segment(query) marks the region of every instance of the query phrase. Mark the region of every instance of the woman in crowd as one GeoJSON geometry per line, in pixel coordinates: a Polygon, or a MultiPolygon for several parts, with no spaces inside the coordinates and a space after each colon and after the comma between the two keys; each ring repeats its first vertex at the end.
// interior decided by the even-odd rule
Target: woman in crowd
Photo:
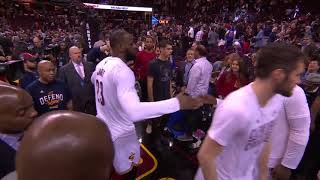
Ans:
{"type": "Polygon", "coordinates": [[[246,76],[246,69],[243,60],[238,56],[232,56],[235,58],[232,58],[230,71],[225,71],[221,76],[216,82],[216,86],[217,94],[220,97],[225,98],[227,95],[236,90],[247,84],[248,84],[248,80],[246,76]]]}

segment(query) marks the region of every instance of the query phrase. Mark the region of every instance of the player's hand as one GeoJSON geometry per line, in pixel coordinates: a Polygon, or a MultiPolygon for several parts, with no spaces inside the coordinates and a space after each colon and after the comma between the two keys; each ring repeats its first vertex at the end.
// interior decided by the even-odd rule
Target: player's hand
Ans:
{"type": "Polygon", "coordinates": [[[13,60],[12,59],[12,56],[6,56],[6,60],[9,61],[13,60]]]}
{"type": "Polygon", "coordinates": [[[0,61],[6,61],[7,60],[6,57],[2,56],[0,56],[0,61]]]}
{"type": "Polygon", "coordinates": [[[179,99],[180,106],[180,110],[189,110],[196,109],[201,108],[199,107],[203,106],[203,104],[202,99],[198,97],[197,98],[193,98],[190,96],[183,94],[185,93],[180,93],[177,97],[178,101],[179,99]]]}
{"type": "Polygon", "coordinates": [[[278,180],[289,180],[291,175],[291,170],[289,168],[285,167],[284,166],[280,164],[281,165],[277,165],[272,171],[272,175],[273,179],[278,180]]]}
{"type": "Polygon", "coordinates": [[[202,100],[204,104],[216,105],[217,103],[217,98],[211,95],[207,95],[209,94],[201,96],[200,97],[202,100]]]}

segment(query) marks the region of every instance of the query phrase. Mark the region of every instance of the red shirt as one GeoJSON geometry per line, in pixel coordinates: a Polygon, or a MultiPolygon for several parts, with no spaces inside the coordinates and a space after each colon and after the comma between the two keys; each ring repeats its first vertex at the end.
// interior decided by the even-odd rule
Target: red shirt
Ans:
{"type": "Polygon", "coordinates": [[[136,54],[136,58],[135,65],[134,69],[136,74],[137,74],[138,78],[143,80],[146,79],[148,71],[149,62],[155,59],[156,57],[156,56],[155,52],[151,52],[141,51],[136,54]]]}
{"type": "Polygon", "coordinates": [[[222,96],[224,98],[229,94],[234,91],[238,89],[243,86],[248,84],[248,80],[243,78],[239,79],[236,75],[232,73],[229,78],[228,80],[227,78],[227,74],[232,72],[224,72],[221,76],[216,82],[216,86],[217,94],[218,96],[222,96]],[[239,81],[240,81],[239,86],[240,84],[240,87],[236,87],[236,82],[239,81]]]}

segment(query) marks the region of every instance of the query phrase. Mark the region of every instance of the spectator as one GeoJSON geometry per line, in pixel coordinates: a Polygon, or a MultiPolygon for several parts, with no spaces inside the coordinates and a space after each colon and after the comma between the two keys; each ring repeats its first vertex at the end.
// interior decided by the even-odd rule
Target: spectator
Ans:
{"type": "Polygon", "coordinates": [[[102,60],[108,56],[110,55],[110,45],[108,42],[108,44],[100,46],[101,47],[95,47],[90,50],[87,55],[87,61],[92,63],[96,65],[102,60]]]}
{"type": "MultiPolygon", "coordinates": [[[[190,96],[195,97],[205,95],[208,93],[209,87],[209,83],[210,81],[213,68],[211,64],[207,59],[206,56],[207,56],[207,52],[206,48],[202,45],[198,45],[195,50],[195,63],[190,70],[188,83],[187,86],[186,91],[190,96]]],[[[199,109],[187,111],[186,113],[187,121],[189,128],[188,133],[181,137],[178,138],[183,141],[189,141],[192,134],[192,133],[196,131],[199,126],[199,119],[202,119],[202,114],[201,112],[202,108],[199,108],[199,109]]],[[[200,137],[195,136],[199,141],[200,137]]]]}
{"type": "Polygon", "coordinates": [[[68,63],[68,51],[66,42],[60,42],[59,45],[59,52],[57,54],[57,60],[58,68],[60,68],[68,63]]]}
{"type": "Polygon", "coordinates": [[[38,65],[39,79],[30,84],[26,89],[33,98],[35,108],[40,115],[44,114],[44,113],[56,110],[67,110],[67,109],[71,110],[72,106],[71,95],[68,88],[66,84],[62,82],[55,79],[56,73],[56,68],[52,62],[48,61],[40,61],[38,65]]]}
{"type": "Polygon", "coordinates": [[[24,89],[26,89],[26,87],[39,78],[37,71],[36,73],[37,65],[37,61],[36,57],[28,53],[24,53],[20,56],[24,63],[24,70],[25,72],[23,76],[20,80],[20,87],[24,89]]]}
{"type": "Polygon", "coordinates": [[[38,37],[34,37],[33,40],[33,44],[34,46],[32,50],[31,51],[32,54],[36,56],[36,58],[40,58],[40,59],[44,58],[45,52],[45,48],[42,43],[40,38],[38,37]]]}
{"type": "Polygon", "coordinates": [[[305,76],[305,78],[302,82],[301,88],[302,87],[304,89],[307,100],[309,107],[312,105],[319,92],[320,80],[320,74],[316,73],[307,73],[309,74],[305,76]]]}
{"type": "MultiPolygon", "coordinates": [[[[170,42],[166,40],[162,40],[159,44],[160,50],[160,54],[158,58],[154,60],[149,63],[147,79],[147,90],[149,102],[159,101],[164,100],[170,99],[173,95],[172,83],[171,81],[172,77],[171,64],[169,60],[170,56],[172,53],[172,46],[170,42]]],[[[166,123],[166,117],[162,117],[159,121],[160,121],[160,128],[164,129],[163,128],[166,123]]],[[[147,133],[151,133],[152,129],[152,128],[151,124],[148,124],[146,129],[147,133]]]]}
{"type": "Polygon", "coordinates": [[[216,81],[216,85],[217,95],[222,98],[224,98],[229,94],[234,91],[248,84],[248,80],[246,76],[246,69],[243,60],[239,58],[235,58],[237,59],[232,59],[231,63],[231,67],[230,71],[227,71],[222,74],[220,78],[216,81]]]}
{"type": "Polygon", "coordinates": [[[143,51],[138,52],[136,55],[135,67],[134,67],[136,75],[138,77],[142,92],[142,99],[141,101],[145,102],[148,100],[147,81],[147,76],[149,64],[151,61],[155,60],[156,56],[155,52],[154,51],[154,46],[155,46],[153,38],[151,36],[147,36],[145,39],[144,44],[145,47],[144,47],[143,51]]]}
{"type": "Polygon", "coordinates": [[[210,48],[216,47],[218,43],[219,37],[219,35],[217,34],[215,29],[211,28],[210,29],[210,30],[208,34],[208,44],[210,48]]]}

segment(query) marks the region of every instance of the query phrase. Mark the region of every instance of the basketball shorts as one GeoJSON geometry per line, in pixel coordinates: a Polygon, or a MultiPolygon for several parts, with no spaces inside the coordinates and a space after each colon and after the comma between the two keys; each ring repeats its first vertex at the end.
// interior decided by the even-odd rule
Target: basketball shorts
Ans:
{"type": "Polygon", "coordinates": [[[115,140],[113,141],[114,145],[115,155],[113,163],[115,171],[120,175],[125,174],[129,172],[133,166],[137,166],[139,162],[140,158],[140,144],[137,137],[136,133],[134,131],[123,135],[115,140]]]}

